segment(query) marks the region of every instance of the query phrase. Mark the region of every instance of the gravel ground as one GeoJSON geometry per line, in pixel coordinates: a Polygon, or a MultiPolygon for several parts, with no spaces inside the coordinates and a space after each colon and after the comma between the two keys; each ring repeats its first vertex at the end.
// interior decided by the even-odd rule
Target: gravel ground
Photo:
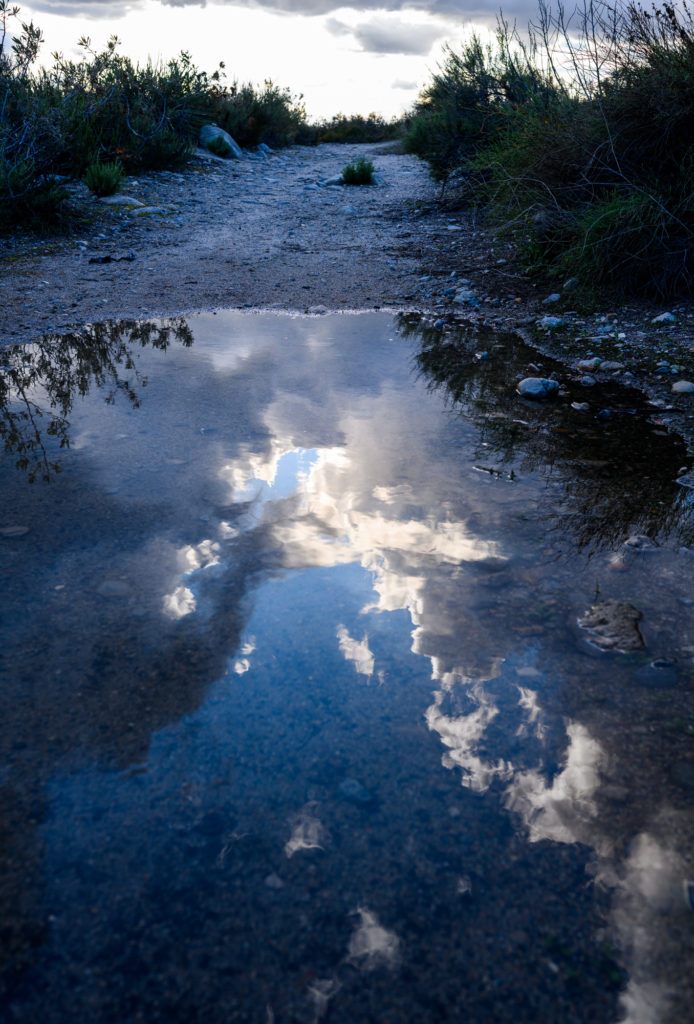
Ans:
{"type": "Polygon", "coordinates": [[[183,172],[158,172],[127,180],[117,203],[130,196],[132,204],[118,205],[94,199],[81,184],[72,186],[74,203],[89,214],[89,227],[67,240],[37,240],[23,235],[5,239],[0,261],[0,342],[27,342],[43,333],[71,331],[89,322],[239,307],[265,307],[305,311],[322,305],[328,309],[417,309],[445,321],[460,318],[519,332],[536,346],[574,365],[592,354],[624,365],[609,374],[643,388],[662,408],[673,428],[694,440],[694,395],[671,395],[673,381],[694,379],[694,304],[614,303],[598,311],[570,293],[545,306],[544,301],[559,286],[531,280],[519,269],[511,247],[480,227],[473,213],[442,201],[422,162],[383,146],[329,145],[250,155],[244,161],[225,161],[199,154],[183,172]],[[373,159],[380,183],[367,189],[324,184],[359,154],[373,159]],[[454,296],[463,279],[477,295],[473,306],[456,304],[454,296]],[[563,319],[562,328],[544,328],[538,322],[547,314],[563,319]],[[671,312],[674,320],[653,324],[654,317],[671,312]]]}

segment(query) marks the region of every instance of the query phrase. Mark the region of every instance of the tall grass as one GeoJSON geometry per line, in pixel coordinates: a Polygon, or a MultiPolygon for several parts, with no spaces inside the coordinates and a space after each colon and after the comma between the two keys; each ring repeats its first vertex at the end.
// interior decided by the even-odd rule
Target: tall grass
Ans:
{"type": "Polygon", "coordinates": [[[485,48],[474,36],[457,51],[449,50],[438,72],[417,105],[405,145],[428,161],[433,175],[442,185],[454,180],[474,202],[485,204],[496,224],[519,239],[532,257],[557,274],[576,275],[595,284],[666,296],[694,290],[694,23],[687,7],[666,3],[648,12],[636,4],[619,0],[586,0],[571,15],[540,0],[537,19],[523,36],[500,18],[494,43],[485,48]]]}

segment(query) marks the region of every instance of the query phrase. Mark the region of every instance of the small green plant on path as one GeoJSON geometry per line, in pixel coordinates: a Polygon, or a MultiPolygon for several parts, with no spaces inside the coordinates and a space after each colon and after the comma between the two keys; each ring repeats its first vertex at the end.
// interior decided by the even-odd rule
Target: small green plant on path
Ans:
{"type": "Polygon", "coordinates": [[[363,157],[361,157],[356,160],[346,165],[342,172],[342,177],[345,185],[369,185],[373,183],[374,167],[372,162],[363,157]]]}
{"type": "Polygon", "coordinates": [[[94,162],[87,167],[83,179],[84,183],[95,196],[102,197],[114,195],[120,189],[124,175],[123,168],[119,161],[107,163],[94,162]]]}

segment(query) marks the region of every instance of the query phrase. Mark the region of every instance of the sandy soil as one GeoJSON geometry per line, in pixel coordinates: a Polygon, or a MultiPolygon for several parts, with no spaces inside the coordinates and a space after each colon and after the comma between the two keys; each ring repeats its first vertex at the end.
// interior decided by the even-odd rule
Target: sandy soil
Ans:
{"type": "Polygon", "coordinates": [[[418,309],[444,320],[456,316],[507,330],[521,330],[529,340],[572,364],[591,353],[624,361],[628,379],[644,387],[663,406],[672,405],[677,427],[691,437],[694,420],[694,395],[671,396],[673,379],[694,379],[694,305],[619,304],[601,311],[582,309],[570,294],[548,307],[542,302],[558,285],[529,280],[518,268],[512,249],[478,224],[473,213],[440,201],[439,191],[418,159],[393,152],[390,146],[325,145],[315,148],[297,148],[236,161],[198,157],[182,173],[158,172],[127,180],[116,202],[134,201],[121,206],[91,197],[83,185],[72,186],[74,204],[89,213],[89,228],[66,240],[43,240],[22,236],[0,240],[0,342],[27,342],[46,332],[63,332],[100,320],[175,314],[226,307],[267,307],[303,311],[322,305],[328,309],[418,309]],[[364,154],[374,161],[380,183],[367,189],[326,184],[349,160],[364,154]],[[456,305],[452,294],[461,278],[471,281],[480,303],[471,309],[456,305]],[[566,318],[564,331],[544,330],[536,322],[548,312],[566,318]],[[675,313],[675,322],[653,325],[653,318],[666,310],[675,313]],[[663,371],[657,365],[659,358],[682,368],[663,371]]]}

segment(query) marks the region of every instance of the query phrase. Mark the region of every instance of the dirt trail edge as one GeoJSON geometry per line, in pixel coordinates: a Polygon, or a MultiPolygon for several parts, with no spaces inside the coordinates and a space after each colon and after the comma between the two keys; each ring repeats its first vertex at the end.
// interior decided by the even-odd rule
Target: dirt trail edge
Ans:
{"type": "Polygon", "coordinates": [[[633,303],[585,313],[570,293],[547,305],[551,288],[530,280],[519,269],[510,246],[476,224],[474,213],[444,207],[423,162],[392,151],[393,146],[331,145],[248,155],[236,162],[199,154],[183,172],[158,172],[127,179],[119,196],[97,201],[81,184],[70,185],[74,203],[90,214],[89,228],[66,240],[37,240],[24,235],[0,239],[0,343],[33,341],[44,333],[67,332],[94,321],[176,315],[220,308],[272,308],[296,311],[366,309],[418,310],[449,321],[453,316],[508,331],[519,331],[542,351],[550,351],[572,367],[592,354],[624,365],[618,376],[643,388],[664,408],[672,409],[673,426],[691,441],[694,434],[694,394],[672,394],[672,384],[683,378],[694,382],[694,306],[633,303]],[[379,183],[370,187],[346,187],[335,183],[346,163],[363,154],[375,163],[379,183]],[[456,303],[456,292],[469,285],[476,298],[468,305],[456,303]],[[542,324],[547,315],[563,321],[559,329],[542,324]]]}

